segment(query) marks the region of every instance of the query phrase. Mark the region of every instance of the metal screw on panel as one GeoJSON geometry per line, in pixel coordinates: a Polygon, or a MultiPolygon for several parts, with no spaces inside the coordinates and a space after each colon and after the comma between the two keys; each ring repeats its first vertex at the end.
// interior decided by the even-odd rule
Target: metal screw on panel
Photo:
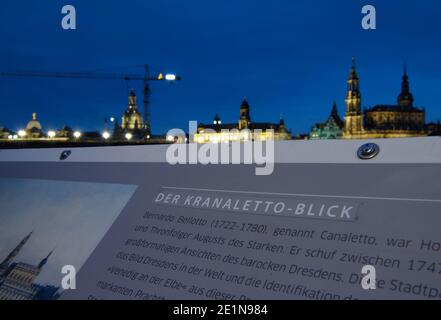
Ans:
{"type": "Polygon", "coordinates": [[[357,154],[359,158],[363,160],[367,160],[372,159],[378,155],[380,151],[380,147],[377,144],[373,143],[368,143],[363,145],[358,149],[358,150],[357,154]]]}
{"type": "Polygon", "coordinates": [[[71,154],[71,150],[67,150],[63,151],[60,155],[59,159],[62,160],[66,160],[71,154]]]}

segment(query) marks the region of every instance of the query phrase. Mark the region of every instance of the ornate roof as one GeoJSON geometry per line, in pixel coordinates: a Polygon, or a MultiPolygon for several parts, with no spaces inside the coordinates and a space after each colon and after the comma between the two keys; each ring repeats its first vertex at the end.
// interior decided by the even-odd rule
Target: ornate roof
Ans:
{"type": "Polygon", "coordinates": [[[37,117],[36,113],[33,113],[32,116],[32,120],[28,122],[27,127],[26,125],[26,130],[32,131],[31,130],[33,129],[42,130],[42,127],[40,123],[37,119],[37,117]]]}
{"type": "Polygon", "coordinates": [[[411,107],[396,105],[376,105],[375,107],[369,108],[365,110],[365,113],[378,112],[401,112],[420,113],[425,113],[424,109],[422,109],[415,107],[411,106],[411,107]]]}

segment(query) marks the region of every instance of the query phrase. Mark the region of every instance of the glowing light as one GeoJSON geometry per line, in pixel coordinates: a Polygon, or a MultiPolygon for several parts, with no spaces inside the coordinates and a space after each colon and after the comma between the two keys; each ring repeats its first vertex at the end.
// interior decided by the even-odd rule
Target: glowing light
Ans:
{"type": "Polygon", "coordinates": [[[172,142],[174,141],[174,136],[172,135],[168,135],[166,138],[167,141],[172,142]]]}
{"type": "Polygon", "coordinates": [[[106,140],[110,138],[110,133],[108,131],[104,131],[102,134],[102,137],[106,140]]]}
{"type": "Polygon", "coordinates": [[[165,77],[166,80],[169,81],[175,81],[176,79],[176,75],[174,74],[166,74],[165,77]]]}
{"type": "Polygon", "coordinates": [[[13,135],[8,135],[8,139],[11,140],[13,139],[13,135]]]}
{"type": "Polygon", "coordinates": [[[48,131],[48,137],[50,138],[54,138],[56,136],[56,132],[52,130],[50,131],[48,131]]]}
{"type": "Polygon", "coordinates": [[[146,135],[148,136],[145,138],[150,139],[150,135],[146,135]]]}
{"type": "Polygon", "coordinates": [[[26,131],[24,130],[19,130],[18,133],[19,137],[23,138],[24,137],[26,136],[26,131]]]}
{"type": "Polygon", "coordinates": [[[127,140],[131,140],[133,136],[131,133],[127,133],[126,132],[125,137],[127,140]]]}
{"type": "Polygon", "coordinates": [[[13,139],[15,140],[18,139],[18,135],[13,135],[13,139]]]}
{"type": "Polygon", "coordinates": [[[116,120],[115,119],[114,117],[110,117],[109,121],[110,119],[110,123],[111,121],[112,123],[116,120]]]}
{"type": "Polygon", "coordinates": [[[159,80],[163,80],[164,77],[162,73],[159,73],[158,77],[156,78],[159,80]]]}
{"type": "Polygon", "coordinates": [[[76,131],[73,133],[73,135],[76,139],[80,138],[82,134],[80,133],[82,132],[76,131]]]}

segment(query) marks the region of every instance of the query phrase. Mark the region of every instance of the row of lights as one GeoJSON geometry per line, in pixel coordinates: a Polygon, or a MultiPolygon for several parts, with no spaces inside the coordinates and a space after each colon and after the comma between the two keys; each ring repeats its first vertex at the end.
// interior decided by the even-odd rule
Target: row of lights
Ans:
{"type": "MultiPolygon", "coordinates": [[[[18,134],[13,135],[9,135],[8,138],[10,140],[16,140],[19,138],[25,138],[27,134],[25,130],[20,130],[19,129],[18,134]]],[[[111,136],[110,132],[106,131],[105,130],[102,134],[103,139],[107,140],[112,137],[111,136]]],[[[51,130],[47,132],[48,137],[52,139],[56,136],[56,132],[51,130]]],[[[79,139],[82,135],[83,134],[79,131],[74,131],[73,135],[75,139],[79,139]]],[[[130,141],[133,137],[134,136],[130,133],[126,133],[125,136],[126,140],[130,141]]],[[[150,135],[147,135],[147,139],[150,139],[150,135]]]]}
{"type": "MultiPolygon", "coordinates": [[[[20,130],[19,129],[18,134],[13,135],[9,135],[8,138],[10,140],[16,140],[19,138],[23,139],[24,138],[25,138],[27,134],[25,130],[20,130]]],[[[47,136],[52,139],[55,138],[56,134],[56,132],[52,130],[50,130],[49,132],[48,130],[47,136]]],[[[77,139],[81,137],[82,133],[79,131],[75,131],[73,134],[73,136],[77,139]]]]}
{"type": "MultiPolygon", "coordinates": [[[[103,139],[107,140],[111,138],[111,136],[110,132],[106,131],[105,130],[102,134],[103,139]]],[[[132,133],[126,133],[125,136],[126,140],[130,141],[133,137],[132,133]]],[[[150,139],[150,135],[147,135],[146,138],[149,139],[150,139]]]]}
{"type": "MultiPolygon", "coordinates": [[[[21,129],[18,133],[18,135],[10,135],[9,134],[8,139],[14,139],[23,138],[26,136],[26,132],[22,130],[21,129]]],[[[106,140],[110,138],[111,136],[111,134],[107,131],[105,131],[102,133],[102,137],[106,140]]],[[[74,138],[78,139],[79,138],[82,136],[82,133],[78,131],[75,131],[73,134],[74,138]]],[[[53,138],[56,136],[56,132],[54,131],[48,131],[48,136],[49,138],[53,138]]],[[[133,137],[134,136],[130,133],[126,133],[125,137],[127,140],[131,140],[133,137]]],[[[150,137],[148,134],[147,138],[149,139],[150,137]]]]}

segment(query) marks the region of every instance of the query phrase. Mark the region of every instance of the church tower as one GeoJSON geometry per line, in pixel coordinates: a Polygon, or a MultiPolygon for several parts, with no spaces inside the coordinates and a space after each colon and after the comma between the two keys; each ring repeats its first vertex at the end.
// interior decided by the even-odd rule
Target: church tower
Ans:
{"type": "Polygon", "coordinates": [[[348,87],[346,98],[346,112],[345,117],[344,138],[357,138],[361,136],[363,129],[362,124],[361,95],[359,85],[359,78],[356,70],[355,63],[355,59],[352,59],[352,65],[351,70],[347,81],[348,87]]]}
{"type": "Polygon", "coordinates": [[[43,268],[47,263],[49,258],[52,254],[54,250],[53,250],[43,259],[42,259],[38,266],[38,269],[40,270],[44,269],[43,268]]]}
{"type": "Polygon", "coordinates": [[[0,277],[7,270],[14,259],[16,257],[32,235],[31,231],[26,237],[22,239],[20,243],[15,247],[3,261],[0,265],[0,277]]]}
{"type": "Polygon", "coordinates": [[[250,107],[248,102],[246,98],[245,97],[242,103],[241,102],[240,111],[239,126],[239,130],[245,129],[249,128],[251,122],[250,113],[250,107]]]}
{"type": "Polygon", "coordinates": [[[402,79],[401,91],[398,97],[397,102],[398,100],[398,105],[402,107],[412,107],[413,105],[414,99],[412,93],[410,92],[410,88],[409,79],[407,73],[407,68],[405,64],[404,69],[404,73],[402,79]]]}
{"type": "Polygon", "coordinates": [[[122,127],[125,131],[138,130],[143,128],[143,119],[138,109],[136,95],[134,90],[132,89],[130,92],[128,99],[128,106],[122,117],[122,127]]]}

